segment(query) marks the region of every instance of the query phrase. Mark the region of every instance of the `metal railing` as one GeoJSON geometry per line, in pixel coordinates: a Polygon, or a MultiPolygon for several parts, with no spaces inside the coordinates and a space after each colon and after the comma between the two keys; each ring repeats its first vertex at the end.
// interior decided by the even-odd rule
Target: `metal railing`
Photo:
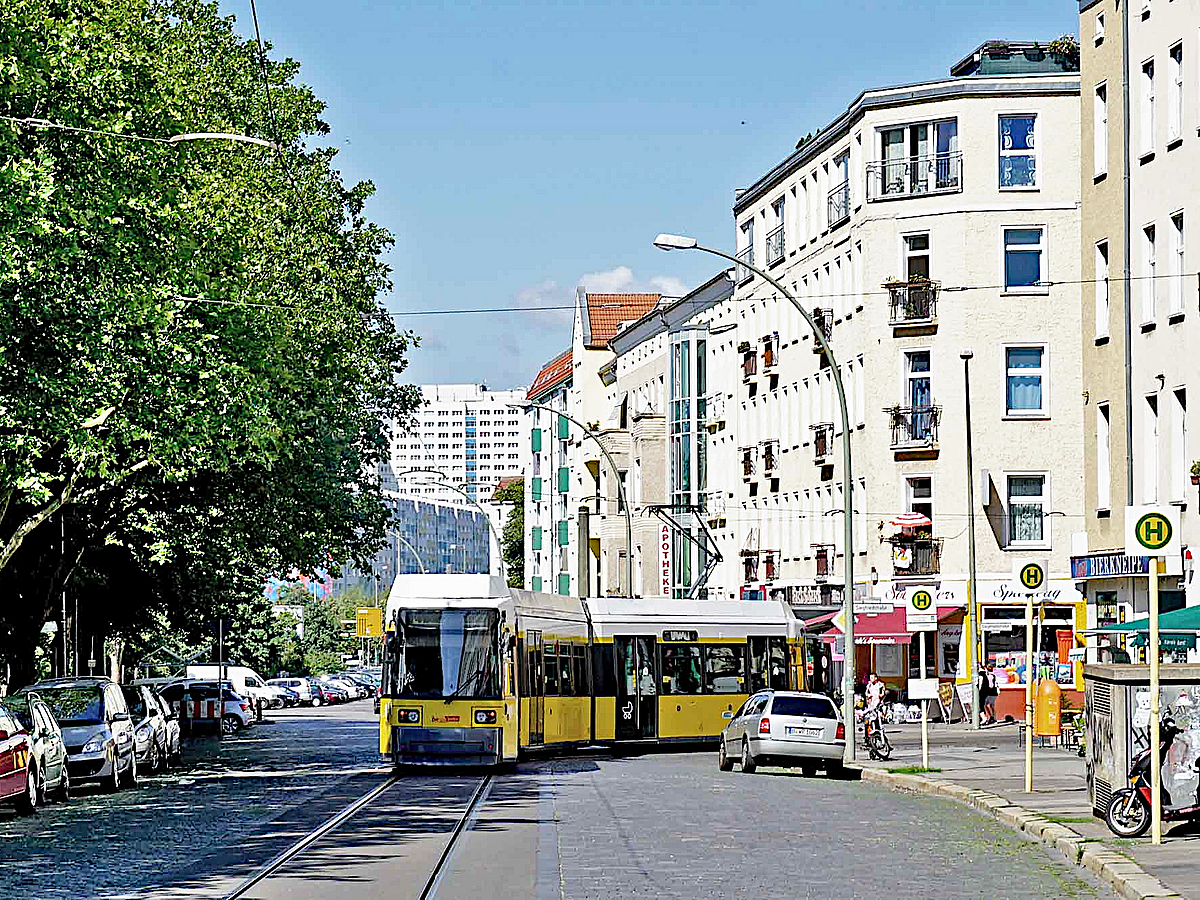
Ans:
{"type": "Polygon", "coordinates": [[[774,472],[778,466],[779,457],[778,454],[778,441],[769,441],[763,443],[763,472],[774,472]]]}
{"type": "MultiPolygon", "coordinates": [[[[785,226],[781,224],[775,228],[768,232],[766,236],[766,261],[769,266],[782,259],[786,251],[785,230],[785,226]]],[[[751,258],[750,262],[754,262],[751,258]]]]}
{"type": "Polygon", "coordinates": [[[941,282],[923,280],[906,282],[890,282],[883,285],[890,292],[890,323],[894,325],[932,320],[936,318],[936,304],[941,282]]]}
{"type": "Polygon", "coordinates": [[[820,578],[827,578],[831,573],[832,547],[829,545],[813,545],[815,560],[815,577],[820,578]]]}
{"type": "MultiPolygon", "coordinates": [[[[833,309],[828,309],[814,308],[812,311],[812,317],[814,326],[819,329],[827,342],[831,341],[832,337],[833,321],[833,309]]],[[[824,352],[819,342],[814,340],[814,353],[820,353],[824,352]]]]}
{"type": "Polygon", "coordinates": [[[742,450],[742,456],[743,476],[747,479],[752,478],[756,471],[756,465],[753,450],[742,450]]]}
{"type": "Polygon", "coordinates": [[[752,350],[745,353],[742,360],[743,378],[747,379],[755,375],[757,371],[757,354],[752,350]]]}
{"type": "Polygon", "coordinates": [[[893,407],[885,410],[891,418],[892,437],[891,444],[892,448],[911,446],[936,446],[938,438],[938,430],[942,408],[938,406],[921,406],[917,407],[893,407]]]}
{"type": "Polygon", "coordinates": [[[762,357],[764,370],[772,368],[778,363],[778,338],[775,334],[770,337],[762,341],[763,346],[762,357]]]}
{"type": "Polygon", "coordinates": [[[871,201],[962,191],[962,151],[867,163],[867,201],[871,201]]]}
{"type": "Polygon", "coordinates": [[[828,456],[831,451],[833,439],[833,423],[821,423],[810,426],[814,432],[813,440],[814,452],[814,458],[819,461],[823,460],[828,456]]]}
{"type": "Polygon", "coordinates": [[[893,564],[894,576],[924,576],[940,574],[940,556],[944,539],[915,537],[913,538],[894,538],[890,542],[893,546],[893,564]]]}
{"type": "Polygon", "coordinates": [[[764,569],[764,581],[773,581],[777,575],[777,555],[776,551],[763,551],[764,569]]]}
{"type": "Polygon", "coordinates": [[[850,205],[850,189],[848,178],[830,191],[827,200],[827,215],[828,227],[834,227],[849,218],[851,210],[850,205]]]}
{"type": "Polygon", "coordinates": [[[753,272],[747,266],[740,264],[743,262],[753,265],[755,261],[754,258],[754,249],[752,245],[739,252],[737,256],[739,263],[736,268],[736,280],[738,285],[748,282],[753,278],[753,272]]]}
{"type": "Polygon", "coordinates": [[[744,582],[748,583],[756,581],[758,576],[759,560],[759,556],[757,552],[749,552],[743,551],[744,582]]]}

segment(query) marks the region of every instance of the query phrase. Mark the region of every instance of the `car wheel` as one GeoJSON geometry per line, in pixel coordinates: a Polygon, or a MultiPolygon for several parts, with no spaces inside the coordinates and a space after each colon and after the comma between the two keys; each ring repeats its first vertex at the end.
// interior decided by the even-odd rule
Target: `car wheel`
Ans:
{"type": "Polygon", "coordinates": [[[743,741],[741,756],[741,764],[742,772],[746,774],[751,774],[756,771],[757,765],[750,751],[749,747],[748,740],[743,741]]]}
{"type": "Polygon", "coordinates": [[[235,715],[226,715],[222,718],[221,727],[222,733],[228,735],[236,734],[241,729],[241,722],[235,715]]]}
{"type": "Polygon", "coordinates": [[[726,743],[723,737],[720,743],[718,755],[718,766],[720,771],[727,772],[732,770],[733,766],[733,760],[728,756],[726,743]]]}
{"type": "Polygon", "coordinates": [[[802,775],[807,778],[813,778],[816,774],[816,766],[812,764],[802,764],[800,768],[802,775]]]}
{"type": "Polygon", "coordinates": [[[322,701],[320,697],[314,697],[312,701],[312,705],[314,708],[318,708],[322,705],[322,701]]]}
{"type": "Polygon", "coordinates": [[[57,799],[61,802],[68,802],[71,798],[71,788],[69,772],[64,762],[59,788],[57,794],[57,799]]]}
{"type": "Polygon", "coordinates": [[[23,815],[33,814],[37,809],[40,792],[38,774],[35,767],[29,766],[27,770],[25,791],[17,801],[17,809],[23,815]]]}
{"type": "Polygon", "coordinates": [[[151,741],[151,751],[149,759],[148,771],[151,773],[157,773],[160,769],[162,764],[162,760],[157,742],[151,741]]]}
{"type": "Polygon", "coordinates": [[[844,765],[839,761],[830,761],[826,763],[826,772],[828,777],[834,779],[844,779],[846,771],[844,765]]]}

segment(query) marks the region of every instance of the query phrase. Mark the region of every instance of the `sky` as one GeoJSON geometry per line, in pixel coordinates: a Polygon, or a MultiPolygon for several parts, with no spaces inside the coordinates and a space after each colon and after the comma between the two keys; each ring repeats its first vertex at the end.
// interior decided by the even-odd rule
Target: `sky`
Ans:
{"type": "MultiPolygon", "coordinates": [[[[1009,0],[1005,3],[892,0],[887,2],[682,3],[429,3],[388,0],[256,0],[261,30],[274,58],[289,56],[301,62],[300,79],[328,104],[325,116],[346,182],[371,180],[378,189],[366,212],[397,239],[388,257],[395,289],[384,300],[402,328],[421,336],[405,376],[414,383],[479,383],[501,390],[529,384],[543,364],[570,344],[572,311],[533,308],[572,305],[577,285],[600,291],[653,291],[679,296],[718,272],[721,260],[699,253],[663,253],[651,245],[658,232],[686,233],[716,247],[733,248],[733,191],[750,184],[790,153],[799,137],[827,124],[866,88],[945,78],[951,65],[988,40],[1049,40],[1079,30],[1076,0],[1009,0]],[[522,312],[419,315],[430,310],[520,307],[522,312]]],[[[249,0],[219,0],[243,34],[253,35],[249,0]]]]}

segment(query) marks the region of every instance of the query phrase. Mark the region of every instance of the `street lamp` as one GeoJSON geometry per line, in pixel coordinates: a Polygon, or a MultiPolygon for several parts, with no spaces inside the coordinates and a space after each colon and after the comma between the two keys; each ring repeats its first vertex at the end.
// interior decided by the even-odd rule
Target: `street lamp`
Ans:
{"type": "Polygon", "coordinates": [[[583,431],[585,436],[594,441],[609,464],[616,482],[621,505],[624,510],[626,521],[626,577],[628,596],[633,598],[633,554],[631,509],[625,494],[624,485],[615,462],[596,434],[583,423],[563,411],[554,409],[548,406],[528,401],[523,401],[505,404],[509,407],[519,409],[538,409],[559,415],[576,425],[583,431]]]}
{"type": "Polygon", "coordinates": [[[728,253],[701,245],[692,237],[663,233],[655,238],[654,245],[663,251],[680,250],[698,250],[726,259],[760,276],[789,300],[808,324],[828,361],[838,398],[843,425],[842,437],[844,478],[844,534],[845,552],[843,613],[845,642],[843,689],[843,716],[851,738],[846,741],[845,762],[854,762],[856,757],[854,733],[854,695],[855,663],[854,645],[853,510],[853,479],[851,453],[851,426],[844,387],[836,359],[822,329],[817,326],[810,314],[784,286],[761,269],[728,253]]]}
{"type": "Polygon", "coordinates": [[[978,630],[976,544],[975,527],[974,474],[973,459],[969,368],[974,350],[965,349],[959,354],[964,363],[965,428],[966,436],[966,452],[968,519],[969,575],[968,582],[968,639],[970,643],[970,653],[964,668],[971,681],[972,710],[971,715],[971,728],[977,731],[980,727],[979,675],[976,670],[981,668],[983,661],[977,657],[980,646],[978,630]]]}

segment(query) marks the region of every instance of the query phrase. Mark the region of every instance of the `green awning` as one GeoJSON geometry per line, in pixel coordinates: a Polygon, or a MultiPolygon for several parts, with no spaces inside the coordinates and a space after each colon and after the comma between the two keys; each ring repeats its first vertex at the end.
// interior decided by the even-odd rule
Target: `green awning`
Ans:
{"type": "MultiPolygon", "coordinates": [[[[1200,634],[1200,606],[1192,606],[1158,614],[1158,625],[1160,632],[1200,634]]],[[[1097,629],[1089,629],[1088,633],[1116,633],[1149,632],[1149,617],[1144,617],[1133,621],[1105,626],[1097,629]]]]}

